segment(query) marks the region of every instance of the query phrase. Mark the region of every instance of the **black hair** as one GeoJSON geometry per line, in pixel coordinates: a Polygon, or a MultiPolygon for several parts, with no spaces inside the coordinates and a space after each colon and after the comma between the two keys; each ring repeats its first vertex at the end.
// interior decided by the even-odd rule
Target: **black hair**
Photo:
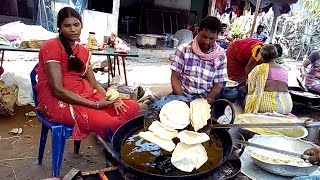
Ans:
{"type": "MultiPolygon", "coordinates": [[[[65,36],[59,31],[59,38],[68,56],[68,68],[71,70],[78,72],[82,72],[82,71],[84,67],[84,63],[75,55],[74,54],[72,49],[65,36]]],[[[72,17],[79,19],[79,20],[82,25],[82,22],[80,14],[74,9],[70,7],[64,7],[58,12],[57,19],[57,26],[60,30],[61,29],[62,23],[64,20],[64,19],[72,17]]]]}
{"type": "Polygon", "coordinates": [[[273,44],[276,48],[278,53],[278,57],[281,57],[283,54],[283,50],[280,44],[273,44]]]}
{"type": "Polygon", "coordinates": [[[209,30],[213,33],[215,33],[220,32],[221,28],[221,21],[217,18],[212,16],[208,16],[204,18],[200,24],[199,30],[201,31],[205,29],[209,30]]]}
{"type": "Polygon", "coordinates": [[[228,27],[226,23],[221,23],[221,28],[226,27],[228,27]]]}
{"type": "Polygon", "coordinates": [[[263,29],[266,28],[262,25],[258,25],[257,29],[261,28],[263,29]]]}
{"type": "Polygon", "coordinates": [[[273,45],[272,44],[268,44],[263,46],[262,46],[260,50],[261,58],[262,56],[263,61],[267,63],[274,59],[276,59],[278,56],[277,48],[273,45]]]}

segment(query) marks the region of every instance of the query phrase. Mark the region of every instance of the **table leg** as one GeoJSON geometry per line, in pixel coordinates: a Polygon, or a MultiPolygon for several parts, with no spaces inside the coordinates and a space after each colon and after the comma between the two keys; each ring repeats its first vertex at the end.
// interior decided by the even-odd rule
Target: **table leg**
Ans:
{"type": "Polygon", "coordinates": [[[3,63],[4,57],[4,50],[0,50],[1,53],[2,51],[1,55],[2,53],[1,60],[1,68],[3,63]]]}
{"type": "Polygon", "coordinates": [[[113,78],[114,76],[113,71],[113,67],[111,57],[110,56],[106,56],[108,57],[108,72],[113,78]]]}
{"type": "Polygon", "coordinates": [[[121,75],[120,70],[119,59],[117,55],[116,57],[117,61],[118,71],[119,75],[121,75]]]}
{"type": "Polygon", "coordinates": [[[114,56],[113,69],[113,78],[115,76],[116,66],[116,56],[114,56]]]}
{"type": "Polygon", "coordinates": [[[125,58],[124,57],[120,57],[122,58],[123,68],[125,80],[125,85],[127,86],[128,85],[127,80],[126,70],[125,63],[125,58]]]}
{"type": "Polygon", "coordinates": [[[107,56],[108,66],[108,74],[107,72],[108,80],[108,88],[110,85],[110,74],[112,77],[112,65],[110,56],[107,56]]]}

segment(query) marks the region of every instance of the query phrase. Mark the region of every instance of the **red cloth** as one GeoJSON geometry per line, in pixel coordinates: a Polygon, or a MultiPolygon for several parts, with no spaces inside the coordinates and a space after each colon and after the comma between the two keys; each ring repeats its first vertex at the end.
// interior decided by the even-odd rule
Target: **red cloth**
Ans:
{"type": "Polygon", "coordinates": [[[220,15],[222,15],[227,5],[227,0],[216,0],[216,5],[215,3],[216,8],[220,15]]]}
{"type": "Polygon", "coordinates": [[[247,78],[245,74],[245,68],[247,65],[252,55],[252,48],[259,44],[263,44],[263,42],[257,39],[249,38],[245,39],[243,39],[235,41],[229,45],[226,53],[227,59],[227,71],[229,79],[242,83],[246,81],[247,78]]]}
{"type": "Polygon", "coordinates": [[[129,108],[126,113],[117,115],[113,106],[112,105],[105,109],[98,110],[78,105],[70,105],[55,97],[51,93],[48,81],[46,75],[45,64],[53,61],[61,64],[63,87],[82,97],[92,101],[97,101],[104,97],[100,94],[99,94],[86,79],[82,78],[90,64],[90,52],[82,46],[77,44],[73,51],[76,56],[87,66],[81,73],[68,70],[68,56],[59,40],[57,39],[52,39],[45,42],[45,43],[40,50],[39,55],[39,64],[37,69],[36,69],[38,77],[38,84],[35,86],[38,93],[38,98],[39,104],[37,108],[39,110],[51,121],[71,125],[73,125],[73,138],[76,140],[80,140],[86,137],[87,134],[91,132],[95,132],[105,139],[107,129],[113,132],[121,125],[127,121],[137,116],[139,111],[139,106],[137,102],[130,100],[124,100],[125,104],[129,106],[129,108]]]}

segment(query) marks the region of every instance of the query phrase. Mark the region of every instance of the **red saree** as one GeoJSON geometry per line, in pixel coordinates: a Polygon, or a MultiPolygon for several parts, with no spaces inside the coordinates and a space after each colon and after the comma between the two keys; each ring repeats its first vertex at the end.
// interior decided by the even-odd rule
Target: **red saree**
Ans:
{"type": "Polygon", "coordinates": [[[74,105],[66,103],[62,100],[58,99],[52,95],[50,89],[46,75],[45,64],[48,63],[59,63],[61,66],[63,87],[82,97],[92,101],[99,101],[104,95],[99,94],[86,79],[82,78],[90,64],[90,53],[82,45],[77,44],[73,51],[76,56],[86,65],[85,69],[81,73],[68,70],[68,56],[59,40],[57,39],[52,39],[47,41],[42,47],[39,53],[39,62],[37,70],[38,80],[38,84],[35,86],[38,93],[38,98],[39,104],[37,108],[39,110],[51,121],[66,124],[73,125],[73,138],[76,140],[80,140],[86,137],[87,133],[94,132],[106,139],[106,130],[113,132],[121,125],[125,122],[137,116],[139,111],[139,106],[137,102],[130,100],[124,100],[124,102],[129,108],[126,113],[117,115],[113,106],[112,105],[105,109],[98,110],[78,105],[74,105]]]}
{"type": "Polygon", "coordinates": [[[243,83],[245,82],[247,78],[244,72],[248,62],[252,55],[252,50],[256,45],[260,45],[264,43],[258,39],[248,38],[247,39],[243,39],[235,41],[229,45],[229,46],[226,53],[227,59],[227,71],[229,79],[236,81],[239,83],[243,83]]]}

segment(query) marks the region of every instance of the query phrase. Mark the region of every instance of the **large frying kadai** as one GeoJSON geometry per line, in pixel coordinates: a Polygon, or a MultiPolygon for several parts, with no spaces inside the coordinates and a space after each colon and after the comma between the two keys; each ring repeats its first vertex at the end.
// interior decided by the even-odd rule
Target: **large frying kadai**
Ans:
{"type": "Polygon", "coordinates": [[[204,171],[200,172],[195,170],[190,173],[183,172],[175,174],[157,173],[159,174],[147,172],[143,170],[133,166],[127,163],[121,156],[121,148],[125,140],[134,133],[144,128],[144,122],[145,116],[141,116],[127,122],[120,127],[115,133],[112,139],[112,147],[108,147],[107,150],[113,156],[115,161],[120,164],[124,166],[125,171],[130,173],[138,177],[142,177],[145,179],[164,179],[162,178],[169,179],[199,179],[199,178],[212,176],[213,172],[221,165],[227,160],[231,153],[232,149],[232,140],[230,135],[227,130],[223,129],[215,129],[211,131],[211,135],[212,134],[217,136],[221,142],[222,148],[222,159],[219,164],[212,165],[209,170],[204,171]]]}

